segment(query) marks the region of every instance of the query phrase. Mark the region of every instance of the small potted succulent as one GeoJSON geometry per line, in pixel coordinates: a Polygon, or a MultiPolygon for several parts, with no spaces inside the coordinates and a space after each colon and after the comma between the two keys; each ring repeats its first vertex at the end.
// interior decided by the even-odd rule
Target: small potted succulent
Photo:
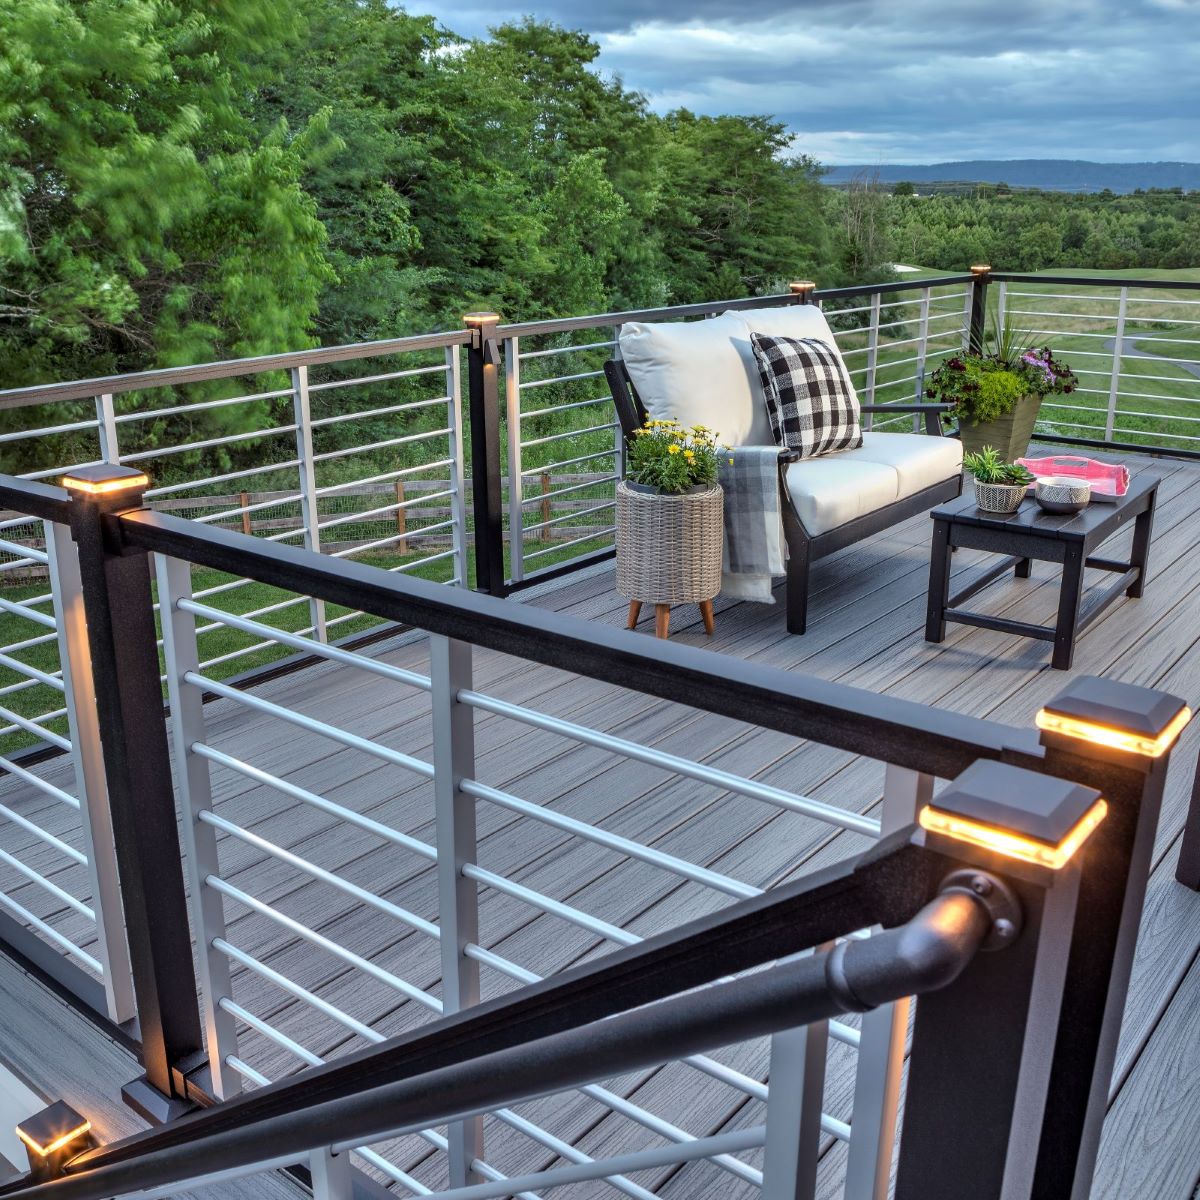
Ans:
{"type": "Polygon", "coordinates": [[[955,404],[953,416],[947,415],[947,421],[956,420],[965,452],[977,453],[987,446],[995,447],[1003,460],[1011,461],[1026,454],[1044,395],[1072,393],[1078,385],[1078,379],[1067,365],[1054,357],[1049,347],[1037,347],[1022,338],[1008,321],[1003,328],[993,327],[991,349],[979,354],[959,354],[947,360],[931,375],[926,391],[929,398],[955,404]]]}
{"type": "Polygon", "coordinates": [[[1016,511],[1025,497],[1030,484],[1034,482],[1034,476],[1021,464],[1005,461],[994,447],[987,446],[976,452],[964,454],[963,468],[974,477],[976,504],[981,511],[1000,514],[1009,514],[1016,511]]]}
{"type": "Polygon", "coordinates": [[[651,420],[629,438],[627,446],[627,478],[617,485],[617,591],[630,599],[629,627],[633,629],[643,602],[655,604],[659,636],[667,636],[669,605],[676,603],[700,603],[708,632],[712,632],[711,602],[720,590],[723,549],[723,493],[717,482],[717,455],[722,452],[713,433],[701,425],[686,430],[675,420],[651,420]]]}

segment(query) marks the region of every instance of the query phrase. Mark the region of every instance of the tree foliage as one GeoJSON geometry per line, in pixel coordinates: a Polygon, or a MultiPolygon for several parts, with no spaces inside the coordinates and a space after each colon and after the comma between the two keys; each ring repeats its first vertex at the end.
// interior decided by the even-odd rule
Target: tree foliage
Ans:
{"type": "MultiPolygon", "coordinates": [[[[378,0],[25,0],[0,6],[0,387],[287,349],[381,338],[453,325],[470,308],[491,307],[513,320],[767,292],[800,275],[831,285],[887,277],[892,258],[955,271],[979,260],[1010,268],[1180,266],[1200,261],[1200,201],[1182,193],[1076,196],[989,189],[965,196],[891,195],[868,179],[843,192],[822,187],[819,164],[794,150],[784,125],[765,115],[708,117],[681,110],[661,115],[602,66],[597,43],[584,33],[528,18],[466,41],[427,17],[378,0]]],[[[260,417],[254,406],[210,410],[208,430],[225,433],[260,417]]],[[[164,440],[179,432],[166,425],[147,436],[164,440]]]]}

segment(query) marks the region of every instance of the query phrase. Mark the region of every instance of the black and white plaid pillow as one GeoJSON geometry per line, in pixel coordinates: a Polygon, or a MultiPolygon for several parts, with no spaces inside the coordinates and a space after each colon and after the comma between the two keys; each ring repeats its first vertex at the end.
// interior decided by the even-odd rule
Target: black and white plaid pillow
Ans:
{"type": "Polygon", "coordinates": [[[863,444],[859,404],[855,391],[837,354],[829,344],[817,339],[796,339],[751,333],[751,339],[775,439],[778,444],[798,450],[803,458],[859,447],[863,444]]]}

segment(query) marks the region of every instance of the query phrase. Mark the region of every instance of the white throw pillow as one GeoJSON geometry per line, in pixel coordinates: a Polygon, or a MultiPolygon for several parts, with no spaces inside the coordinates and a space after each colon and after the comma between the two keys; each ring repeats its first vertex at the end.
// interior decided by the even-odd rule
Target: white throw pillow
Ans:
{"type": "Polygon", "coordinates": [[[772,445],[772,436],[749,336],[750,331],[740,313],[728,312],[721,316],[692,322],[626,323],[620,334],[621,353],[634,386],[650,417],[660,419],[677,419],[683,426],[703,425],[715,431],[723,445],[772,445]]]}

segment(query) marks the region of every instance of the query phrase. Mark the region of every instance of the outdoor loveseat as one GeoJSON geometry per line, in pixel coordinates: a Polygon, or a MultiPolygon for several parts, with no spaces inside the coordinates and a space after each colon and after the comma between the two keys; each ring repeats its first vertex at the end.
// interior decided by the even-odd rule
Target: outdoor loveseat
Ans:
{"type": "MultiPolygon", "coordinates": [[[[920,414],[924,419],[924,433],[864,431],[862,446],[803,459],[795,449],[779,448],[779,476],[787,565],[787,626],[789,633],[805,633],[810,565],[819,559],[961,494],[961,442],[942,435],[941,415],[948,405],[904,403],[859,406],[864,414],[920,414]]],[[[819,340],[838,350],[823,312],[813,304],[726,312],[715,318],[689,323],[627,323],[619,335],[620,357],[609,361],[604,368],[626,439],[649,418],[674,418],[687,427],[700,424],[716,431],[726,446],[775,445],[750,338],[753,332],[773,337],[819,340]]]]}

